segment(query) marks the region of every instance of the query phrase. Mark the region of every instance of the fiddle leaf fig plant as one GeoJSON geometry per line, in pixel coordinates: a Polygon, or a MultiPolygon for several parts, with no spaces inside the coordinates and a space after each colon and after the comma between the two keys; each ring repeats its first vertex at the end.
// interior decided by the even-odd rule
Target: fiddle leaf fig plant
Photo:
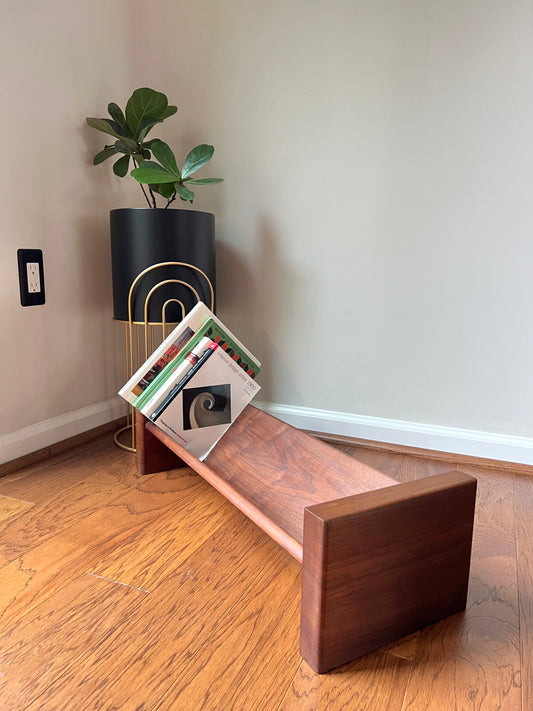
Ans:
{"type": "Polygon", "coordinates": [[[206,164],[211,158],[214,152],[214,146],[203,144],[197,146],[189,152],[180,171],[174,154],[169,146],[158,138],[146,140],[147,135],[155,125],[162,122],[177,112],[177,107],[168,104],[166,95],[149,88],[141,88],[134,91],[127,103],[124,113],[116,103],[111,103],[107,106],[110,118],[99,118],[87,117],[86,121],[89,126],[114,138],[115,142],[107,145],[93,157],[93,164],[98,165],[113,156],[120,155],[113,165],[113,172],[119,177],[125,177],[133,164],[130,174],[139,184],[150,208],[157,208],[156,194],[167,200],[165,209],[178,197],[193,204],[194,194],[188,185],[204,185],[222,182],[222,178],[206,178],[194,179],[189,177],[206,164]]]}

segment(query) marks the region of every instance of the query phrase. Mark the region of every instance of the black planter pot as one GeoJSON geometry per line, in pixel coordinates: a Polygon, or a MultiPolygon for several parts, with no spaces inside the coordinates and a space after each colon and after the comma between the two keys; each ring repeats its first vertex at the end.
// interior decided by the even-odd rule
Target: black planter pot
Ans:
{"type": "MultiPolygon", "coordinates": [[[[215,289],[216,264],[215,253],[214,214],[190,210],[137,208],[112,209],[110,217],[114,318],[121,321],[128,321],[128,296],[132,282],[146,268],[162,262],[184,262],[196,266],[206,274],[215,289]]],[[[149,291],[155,285],[168,279],[177,279],[187,282],[199,293],[202,301],[211,306],[210,290],[204,278],[195,270],[185,267],[168,266],[159,268],[145,275],[134,289],[132,303],[132,317],[135,322],[144,322],[144,304],[149,291]]],[[[153,323],[161,322],[163,305],[168,299],[178,298],[183,302],[188,313],[197,300],[193,292],[185,286],[173,283],[162,286],[153,294],[149,301],[148,320],[153,323]]],[[[181,321],[182,313],[178,304],[171,303],[166,309],[165,318],[167,322],[181,321]]]]}

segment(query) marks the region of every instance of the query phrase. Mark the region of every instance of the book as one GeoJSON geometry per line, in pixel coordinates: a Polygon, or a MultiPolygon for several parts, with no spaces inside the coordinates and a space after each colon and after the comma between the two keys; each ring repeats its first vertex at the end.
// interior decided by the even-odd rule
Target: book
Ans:
{"type": "Polygon", "coordinates": [[[159,390],[168,381],[177,365],[182,363],[190,350],[197,346],[203,337],[209,337],[224,349],[235,361],[241,367],[254,379],[260,370],[261,364],[211,312],[207,310],[209,315],[201,327],[182,350],[162,370],[132,403],[134,407],[142,411],[159,390]]]}
{"type": "Polygon", "coordinates": [[[239,366],[223,348],[216,347],[186,381],[169,400],[163,410],[154,420],[156,425],[203,462],[212,449],[246,406],[260,389],[258,383],[239,366]]]}
{"type": "Polygon", "coordinates": [[[198,330],[204,323],[211,313],[203,302],[199,302],[193,308],[143,364],[130,378],[120,390],[118,394],[132,404],[144,391],[157,376],[184,348],[198,330]]]}
{"type": "Polygon", "coordinates": [[[185,377],[199,361],[206,350],[215,344],[209,337],[202,337],[198,344],[189,352],[184,361],[174,367],[167,381],[161,386],[150,400],[140,409],[143,415],[149,418],[152,414],[168,396],[171,391],[175,388],[177,383],[185,377]]]}
{"type": "Polygon", "coordinates": [[[205,333],[201,333],[197,339],[201,327],[208,327],[209,319],[220,329],[219,338],[225,338],[230,347],[241,361],[242,367],[246,366],[253,371],[255,377],[261,368],[261,364],[222,324],[203,302],[199,302],[193,308],[143,364],[129,379],[125,385],[119,390],[119,395],[139,409],[144,406],[172,371],[176,364],[183,361],[192,348],[197,345],[205,333]]]}
{"type": "Polygon", "coordinates": [[[165,410],[176,396],[187,384],[218,347],[218,345],[208,339],[209,343],[204,349],[200,355],[191,360],[192,366],[183,374],[182,378],[176,379],[176,384],[172,386],[165,397],[161,399],[159,404],[150,415],[150,419],[155,423],[159,417],[165,410]]]}

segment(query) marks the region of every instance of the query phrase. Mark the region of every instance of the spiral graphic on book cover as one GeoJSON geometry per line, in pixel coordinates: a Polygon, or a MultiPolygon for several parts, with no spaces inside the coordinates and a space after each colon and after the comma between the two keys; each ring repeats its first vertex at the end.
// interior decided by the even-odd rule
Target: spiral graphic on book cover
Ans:
{"type": "Polygon", "coordinates": [[[182,393],[183,425],[184,430],[196,429],[231,423],[231,384],[218,384],[216,385],[184,389],[182,393]]]}

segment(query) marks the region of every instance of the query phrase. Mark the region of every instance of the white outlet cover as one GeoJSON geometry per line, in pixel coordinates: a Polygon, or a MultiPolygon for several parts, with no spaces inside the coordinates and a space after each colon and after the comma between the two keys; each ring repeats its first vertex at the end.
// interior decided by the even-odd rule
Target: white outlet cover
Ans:
{"type": "Polygon", "coordinates": [[[40,278],[39,265],[37,262],[28,262],[26,266],[27,268],[27,273],[28,293],[39,293],[41,290],[40,278]]]}

